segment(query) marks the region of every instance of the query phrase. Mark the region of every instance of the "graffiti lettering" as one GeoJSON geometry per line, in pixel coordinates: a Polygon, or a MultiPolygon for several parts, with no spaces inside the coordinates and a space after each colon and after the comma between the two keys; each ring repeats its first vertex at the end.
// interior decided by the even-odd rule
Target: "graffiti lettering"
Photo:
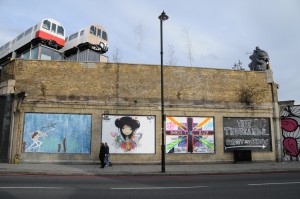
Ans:
{"type": "Polygon", "coordinates": [[[223,129],[224,137],[224,147],[225,151],[230,151],[234,150],[234,146],[238,146],[238,148],[244,147],[251,150],[270,151],[271,149],[271,141],[269,119],[267,118],[224,118],[224,125],[223,129]]]}
{"type": "Polygon", "coordinates": [[[242,128],[247,127],[251,127],[251,120],[237,120],[238,126],[238,127],[242,128]]]}
{"type": "Polygon", "coordinates": [[[238,146],[247,145],[260,146],[264,146],[268,145],[269,141],[269,139],[257,139],[254,138],[250,139],[227,139],[226,138],[225,143],[227,147],[230,146],[238,146]]]}
{"type": "Polygon", "coordinates": [[[267,129],[263,128],[261,129],[256,127],[252,128],[248,127],[250,128],[245,128],[239,127],[241,128],[228,127],[224,127],[224,131],[225,135],[249,135],[258,136],[265,135],[269,135],[266,130],[267,129]]]}
{"type": "Polygon", "coordinates": [[[167,122],[166,125],[166,129],[170,130],[174,130],[176,126],[173,122],[167,122]]]}

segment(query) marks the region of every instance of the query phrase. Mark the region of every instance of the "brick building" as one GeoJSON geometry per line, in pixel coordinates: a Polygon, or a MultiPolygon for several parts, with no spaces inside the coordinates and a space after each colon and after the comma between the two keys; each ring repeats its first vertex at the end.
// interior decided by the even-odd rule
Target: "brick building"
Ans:
{"type": "MultiPolygon", "coordinates": [[[[0,93],[3,100],[1,107],[11,106],[1,118],[2,124],[2,138],[1,145],[6,151],[1,157],[12,163],[16,154],[21,154],[21,162],[98,162],[98,155],[101,142],[108,142],[110,146],[111,161],[115,163],[159,163],[161,159],[161,102],[160,65],[144,65],[113,63],[95,63],[87,62],[14,60],[2,68],[0,93]],[[128,117],[138,122],[138,127],[130,129],[134,136],[126,136],[122,138],[121,132],[124,127],[118,127],[117,120],[128,117]]],[[[242,149],[252,150],[252,161],[273,161],[281,159],[281,148],[277,88],[273,80],[271,70],[263,71],[249,71],[192,67],[164,66],[164,98],[166,121],[166,163],[191,162],[196,163],[209,162],[213,163],[233,161],[233,150],[242,149]]]]}

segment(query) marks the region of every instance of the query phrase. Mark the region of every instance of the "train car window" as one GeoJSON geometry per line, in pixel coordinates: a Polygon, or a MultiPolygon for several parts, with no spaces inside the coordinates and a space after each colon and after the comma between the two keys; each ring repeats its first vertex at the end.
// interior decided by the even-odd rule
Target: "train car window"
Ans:
{"type": "Polygon", "coordinates": [[[22,56],[23,59],[28,60],[29,60],[30,56],[30,51],[28,50],[24,52],[22,56]]]}
{"type": "Polygon", "coordinates": [[[56,30],[56,24],[54,23],[52,23],[51,32],[54,32],[55,34],[56,30]]]}
{"type": "Polygon", "coordinates": [[[37,23],[34,27],[34,31],[38,30],[37,29],[38,24],[37,23]]]}
{"type": "Polygon", "coordinates": [[[38,58],[38,46],[37,46],[33,48],[31,54],[31,59],[37,60],[38,58]]]}
{"type": "Polygon", "coordinates": [[[0,46],[0,51],[2,51],[4,47],[3,45],[1,48],[0,46]]]}
{"type": "Polygon", "coordinates": [[[69,37],[69,41],[74,39],[78,37],[78,32],[75,33],[70,36],[69,37]]]}
{"type": "Polygon", "coordinates": [[[15,38],[12,42],[12,45],[14,45],[16,40],[15,38]]]}
{"type": "Polygon", "coordinates": [[[102,31],[102,38],[107,41],[107,33],[104,31],[102,31]]]}
{"type": "Polygon", "coordinates": [[[94,35],[96,35],[96,27],[92,26],[90,28],[90,33],[94,35]]]}
{"type": "Polygon", "coordinates": [[[63,27],[58,25],[57,31],[57,35],[58,34],[62,36],[64,36],[64,28],[63,27]]]}
{"type": "Polygon", "coordinates": [[[97,32],[97,37],[101,38],[101,30],[99,28],[97,32]]]}
{"type": "Polygon", "coordinates": [[[61,52],[53,50],[53,49],[48,47],[42,46],[41,48],[40,55],[40,59],[43,60],[62,60],[62,56],[61,52]]]}
{"type": "Polygon", "coordinates": [[[24,33],[20,34],[17,38],[17,41],[21,39],[23,37],[24,33]]]}
{"type": "Polygon", "coordinates": [[[83,29],[80,33],[80,37],[81,36],[84,34],[84,30],[83,29]]]}
{"type": "Polygon", "coordinates": [[[47,20],[46,19],[43,23],[43,26],[42,27],[47,30],[51,30],[50,29],[51,22],[47,20]]]}
{"type": "Polygon", "coordinates": [[[25,35],[24,36],[28,35],[29,34],[32,32],[32,27],[30,28],[29,29],[25,31],[25,35]]]}

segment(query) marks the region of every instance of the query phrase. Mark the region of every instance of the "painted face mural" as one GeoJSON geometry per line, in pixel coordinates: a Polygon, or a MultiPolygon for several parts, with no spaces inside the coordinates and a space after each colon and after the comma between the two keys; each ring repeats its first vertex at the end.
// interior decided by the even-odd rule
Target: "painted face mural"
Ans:
{"type": "Polygon", "coordinates": [[[110,153],[155,153],[155,116],[131,116],[109,115],[103,115],[102,122],[102,138],[103,142],[107,142],[110,147],[110,153]]]}
{"type": "Polygon", "coordinates": [[[288,106],[283,109],[282,113],[281,122],[282,133],[283,139],[283,150],[284,154],[283,159],[284,161],[288,161],[299,160],[300,150],[300,131],[299,127],[300,121],[300,106],[288,106]]]}
{"type": "Polygon", "coordinates": [[[119,130],[118,134],[112,133],[112,135],[114,138],[115,142],[115,146],[119,147],[125,151],[125,152],[130,151],[138,146],[139,142],[142,137],[143,133],[137,133],[136,130],[140,127],[140,123],[138,120],[134,119],[131,117],[122,117],[115,120],[115,125],[118,129],[119,130]]]}

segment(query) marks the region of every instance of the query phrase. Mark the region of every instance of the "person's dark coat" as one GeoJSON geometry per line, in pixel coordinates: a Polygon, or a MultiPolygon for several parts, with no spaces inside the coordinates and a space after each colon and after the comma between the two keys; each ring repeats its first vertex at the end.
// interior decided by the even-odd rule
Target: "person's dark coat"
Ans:
{"type": "Polygon", "coordinates": [[[105,149],[105,154],[109,154],[109,146],[107,144],[105,147],[106,151],[105,149]]]}
{"type": "Polygon", "coordinates": [[[101,164],[101,168],[104,168],[105,166],[105,157],[106,149],[104,145],[105,144],[101,144],[100,150],[99,157],[101,164]]]}

